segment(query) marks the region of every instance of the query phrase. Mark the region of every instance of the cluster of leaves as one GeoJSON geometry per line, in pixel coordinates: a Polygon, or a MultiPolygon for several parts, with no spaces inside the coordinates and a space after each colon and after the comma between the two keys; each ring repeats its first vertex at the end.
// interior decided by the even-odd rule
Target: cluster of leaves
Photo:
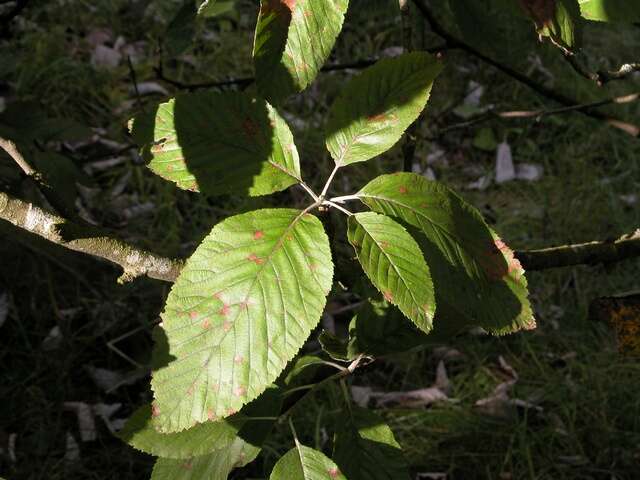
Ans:
{"type": "MultiPolygon", "coordinates": [[[[319,338],[328,355],[353,367],[364,357],[411,348],[433,336],[450,335],[475,326],[498,335],[535,327],[523,269],[511,250],[485,222],[479,212],[446,186],[412,173],[383,174],[352,194],[329,198],[328,191],[341,168],[379,156],[395,145],[424,109],[442,64],[427,53],[415,52],[381,60],[350,80],[330,108],[325,131],[326,145],[335,165],[320,194],[315,192],[303,181],[300,158],[292,133],[279,110],[283,100],[309,86],[325,63],[339,34],[348,5],[348,0],[262,0],[254,39],[255,90],[222,93],[207,91],[181,94],[134,121],[133,134],[146,152],[151,170],[181,188],[206,194],[266,195],[300,184],[312,199],[305,209],[262,209],[230,217],[215,226],[189,259],[170,292],[154,341],[153,403],[138,410],[121,435],[135,448],[159,457],[152,478],[226,478],[232,469],[254,461],[275,420],[281,416],[283,399],[295,385],[295,373],[302,369],[296,356],[319,321],[333,283],[333,262],[329,239],[321,222],[312,212],[322,206],[346,214],[348,242],[366,275],[382,296],[405,316],[376,314],[380,304],[370,303],[354,317],[346,340],[325,332],[319,338]],[[365,211],[354,213],[344,206],[358,200],[365,211]]],[[[406,466],[392,432],[375,413],[352,406],[345,413],[335,438],[333,459],[296,441],[293,449],[277,461],[271,479],[370,478],[409,478],[406,466]]],[[[575,45],[575,14],[602,21],[627,8],[625,2],[521,0],[518,12],[534,19],[538,32],[566,50],[575,45]]],[[[212,0],[188,5],[188,17],[210,13],[218,4],[212,0]]],[[[456,1],[454,11],[471,2],[456,1]]],[[[504,2],[512,10],[515,2],[504,2]]]]}

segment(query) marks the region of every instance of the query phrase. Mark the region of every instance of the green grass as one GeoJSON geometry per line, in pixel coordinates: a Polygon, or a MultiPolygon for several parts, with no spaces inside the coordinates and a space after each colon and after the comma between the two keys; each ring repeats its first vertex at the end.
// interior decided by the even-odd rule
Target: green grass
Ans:
{"type": "MultiPolygon", "coordinates": [[[[633,479],[638,475],[640,455],[640,361],[618,355],[609,327],[587,319],[588,304],[595,298],[637,289],[640,261],[634,260],[611,266],[578,267],[528,274],[539,329],[506,337],[463,336],[448,343],[463,353],[465,358],[447,363],[455,402],[422,409],[389,408],[383,412],[403,446],[414,472],[445,472],[449,479],[633,479]],[[501,354],[520,375],[511,395],[536,403],[543,410],[521,409],[504,418],[489,417],[473,406],[504,379],[497,364],[501,354]]],[[[94,386],[85,369],[87,365],[129,372],[137,368],[107,345],[114,339],[135,331],[117,346],[138,363],[147,363],[151,346],[150,333],[170,286],[144,279],[125,286],[116,285],[117,269],[89,258],[57,249],[0,225],[0,292],[9,292],[9,316],[0,330],[0,448],[5,448],[8,435],[16,433],[16,463],[0,454],[0,475],[8,479],[147,478],[153,460],[120,443],[98,419],[98,441],[80,444],[81,460],[71,465],[64,461],[66,433],[79,437],[76,416],[61,407],[67,401],[122,403],[117,417],[124,417],[150,398],[146,379],[106,394],[94,386]],[[53,326],[59,326],[65,339],[57,350],[44,351],[41,343],[53,326]]],[[[425,166],[428,153],[443,148],[448,163],[433,165],[438,178],[453,186],[480,209],[513,248],[531,248],[619,236],[640,226],[640,207],[627,205],[619,196],[640,192],[640,144],[626,135],[576,113],[530,122],[492,122],[439,135],[438,130],[462,120],[451,113],[472,79],[487,87],[483,101],[506,110],[550,106],[520,85],[458,53],[449,54],[447,68],[434,88],[427,119],[421,126],[417,160],[425,166]],[[514,182],[480,191],[465,190],[467,184],[493,168],[494,155],[474,148],[471,141],[479,129],[488,126],[512,145],[515,161],[541,163],[546,170],[541,182],[514,182]]],[[[49,115],[66,117],[107,130],[109,138],[125,142],[124,123],[133,110],[115,115],[114,110],[129,98],[130,73],[125,64],[112,71],[94,71],[82,35],[92,27],[108,27],[129,41],[147,40],[146,58],[135,67],[139,81],[152,80],[159,39],[175,1],[157,2],[158,22],[120,1],[98,3],[94,11],[85,2],[71,2],[67,9],[54,2],[35,6],[29,13],[30,23],[19,37],[0,44],[0,55],[9,52],[16,60],[12,68],[0,67],[17,98],[39,101],[49,115]]],[[[232,214],[266,205],[302,205],[305,196],[296,189],[264,199],[206,198],[178,190],[132,160],[94,176],[93,184],[106,193],[125,175],[132,174],[123,193],[155,204],[154,212],[119,226],[113,200],[103,194],[92,209],[124,238],[165,255],[188,255],[216,221],[232,214]]],[[[227,22],[208,21],[187,53],[198,61],[165,59],[165,74],[188,83],[250,74],[251,31],[255,16],[254,1],[241,1],[240,15],[227,22]]],[[[328,107],[349,73],[322,74],[315,86],[287,103],[306,178],[317,190],[333,166],[324,147],[322,128],[328,107]]],[[[355,2],[332,62],[371,57],[400,42],[398,25],[381,0],[364,15],[361,2],[355,2]]],[[[437,364],[429,350],[370,365],[351,381],[387,392],[431,386],[437,364]]],[[[298,432],[305,444],[329,451],[335,418],[344,406],[340,388],[332,385],[306,400],[292,415],[298,432]]],[[[398,147],[379,159],[347,168],[335,184],[335,194],[351,193],[377,174],[397,170],[402,162],[398,147]]],[[[261,461],[236,473],[236,478],[265,478],[276,460],[293,444],[289,427],[279,423],[261,461]]],[[[640,45],[637,35],[625,30],[623,57],[640,45]]],[[[588,47],[605,52],[613,40],[606,31],[588,47]]],[[[78,168],[101,152],[87,151],[73,156],[78,168]]],[[[626,117],[639,118],[637,105],[625,108],[626,117]]],[[[336,215],[333,223],[339,233],[344,221],[336,215]]],[[[623,86],[611,85],[610,92],[622,92],[623,86]]]]}

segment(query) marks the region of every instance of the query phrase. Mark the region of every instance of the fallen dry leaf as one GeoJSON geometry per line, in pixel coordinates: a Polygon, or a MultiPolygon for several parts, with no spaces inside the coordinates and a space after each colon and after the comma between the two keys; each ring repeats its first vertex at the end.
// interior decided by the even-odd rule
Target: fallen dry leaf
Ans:
{"type": "Polygon", "coordinates": [[[499,184],[510,181],[516,178],[516,173],[513,161],[512,151],[510,146],[507,142],[503,142],[498,145],[496,156],[495,173],[495,181],[499,184]]]}

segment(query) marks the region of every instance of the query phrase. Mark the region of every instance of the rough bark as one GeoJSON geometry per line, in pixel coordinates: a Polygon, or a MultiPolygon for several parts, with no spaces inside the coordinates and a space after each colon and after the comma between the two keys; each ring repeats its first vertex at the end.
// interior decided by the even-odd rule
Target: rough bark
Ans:
{"type": "Polygon", "coordinates": [[[9,222],[19,228],[26,230],[51,242],[65,247],[69,249],[105,259],[122,267],[123,273],[119,281],[129,281],[139,276],[147,275],[151,278],[172,282],[176,279],[183,265],[182,260],[161,257],[112,237],[99,230],[80,226],[43,210],[37,206],[12,197],[0,191],[0,218],[9,222]]]}

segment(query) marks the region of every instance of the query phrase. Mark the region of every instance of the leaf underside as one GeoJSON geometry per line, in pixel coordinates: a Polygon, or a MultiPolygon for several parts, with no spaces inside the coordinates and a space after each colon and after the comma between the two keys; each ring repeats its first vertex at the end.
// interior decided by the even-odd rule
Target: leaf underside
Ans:
{"type": "Polygon", "coordinates": [[[511,333],[518,330],[535,328],[535,323],[528,297],[527,284],[522,267],[512,252],[486,224],[478,211],[445,186],[410,172],[380,176],[367,185],[356,195],[372,210],[398,219],[405,224],[420,246],[432,275],[438,307],[433,332],[454,333],[471,326],[480,326],[495,334],[511,333]]]}
{"type": "Polygon", "coordinates": [[[262,0],[255,34],[253,54],[258,91],[273,103],[278,103],[291,94],[304,90],[314,79],[327,59],[340,32],[349,0],[262,0]]]}
{"type": "Polygon", "coordinates": [[[635,0],[579,0],[580,8],[582,16],[589,20],[609,22],[622,22],[629,23],[640,22],[640,3],[635,0]]]}
{"type": "Polygon", "coordinates": [[[426,105],[434,81],[442,68],[441,64],[432,56],[424,52],[413,52],[396,57],[383,59],[365,70],[348,83],[330,109],[326,130],[326,145],[337,166],[341,166],[370,159],[384,152],[397,143],[403,133],[420,114],[426,105]]]}
{"type": "Polygon", "coordinates": [[[418,245],[405,228],[387,216],[372,212],[364,212],[350,216],[348,223],[348,240],[355,250],[359,261],[368,277],[389,302],[395,305],[424,332],[430,332],[436,305],[430,272],[418,245]]]}
{"type": "MultiPolygon", "coordinates": [[[[156,426],[163,432],[176,432],[192,426],[196,423],[230,416],[261,393],[280,373],[301,347],[321,316],[332,282],[333,268],[328,240],[321,223],[315,216],[291,209],[264,209],[231,217],[216,225],[188,261],[170,293],[162,316],[167,354],[173,360],[153,373],[152,386],[155,395],[154,410],[156,426]]],[[[161,351],[163,342],[156,341],[156,350],[161,351]]]]}
{"type": "Polygon", "coordinates": [[[156,114],[149,168],[158,175],[175,183],[180,188],[212,195],[231,193],[255,196],[276,192],[300,181],[299,157],[289,127],[276,110],[263,100],[241,92],[198,92],[179,95],[168,102],[160,105],[156,114]]]}
{"type": "Polygon", "coordinates": [[[347,480],[332,460],[325,456],[323,453],[303,445],[298,444],[278,460],[270,476],[270,480],[347,480]]]}

